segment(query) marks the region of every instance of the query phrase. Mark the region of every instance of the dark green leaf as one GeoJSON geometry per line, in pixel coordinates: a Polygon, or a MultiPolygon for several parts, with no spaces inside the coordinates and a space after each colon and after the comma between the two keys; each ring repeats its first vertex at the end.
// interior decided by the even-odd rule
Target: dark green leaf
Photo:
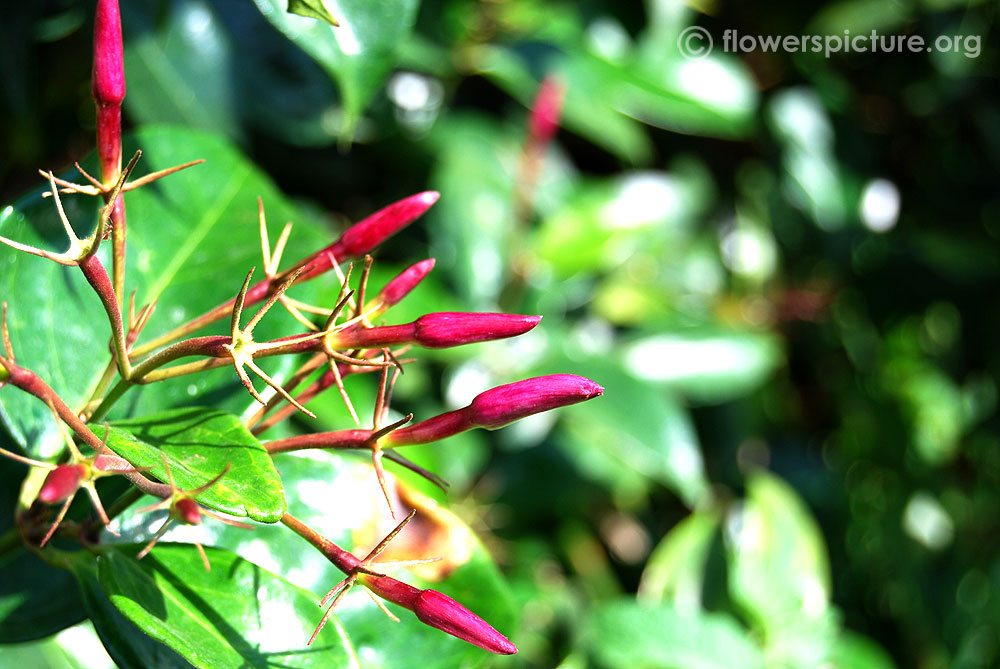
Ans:
{"type": "Polygon", "coordinates": [[[81,621],[86,615],[70,573],[52,567],[20,546],[4,554],[0,559],[0,643],[14,643],[43,638],[81,621]]]}
{"type": "Polygon", "coordinates": [[[353,650],[341,636],[335,621],[327,625],[310,648],[305,645],[318,620],[316,598],[309,593],[227,551],[211,548],[205,549],[213,569],[206,571],[198,553],[192,546],[164,544],[140,561],[133,558],[139,547],[126,547],[103,554],[98,561],[101,585],[116,608],[128,619],[151,637],[167,645],[195,666],[216,669],[228,667],[269,667],[277,664],[288,667],[339,667],[356,666],[358,661],[353,650]]]}
{"type": "Polygon", "coordinates": [[[330,13],[322,0],[288,0],[288,12],[302,16],[317,19],[328,23],[334,26],[338,25],[337,21],[330,13]]]}
{"type": "MultiPolygon", "coordinates": [[[[138,468],[146,468],[159,479],[167,481],[167,474],[161,455],[166,456],[175,483],[182,490],[191,490],[208,482],[229,466],[229,470],[223,478],[199,495],[196,500],[206,506],[231,514],[269,523],[277,522],[287,509],[281,480],[266,450],[235,416],[214,409],[193,407],[175,410],[117,422],[111,429],[108,446],[138,468]]],[[[94,426],[95,432],[103,438],[105,431],[103,426],[94,426]]]]}
{"type": "Polygon", "coordinates": [[[342,95],[343,109],[342,137],[350,138],[362,113],[395,64],[398,45],[406,39],[412,29],[417,7],[417,0],[339,0],[336,19],[341,24],[337,27],[285,12],[284,0],[255,0],[255,4],[265,17],[292,41],[319,63],[338,83],[342,95]]]}
{"type": "Polygon", "coordinates": [[[582,634],[582,641],[601,665],[610,669],[625,667],[632,669],[714,669],[737,666],[746,669],[765,666],[763,654],[744,628],[727,615],[719,613],[704,613],[684,615],[668,605],[645,606],[630,600],[620,600],[601,604],[594,611],[582,634]]]}
{"type": "Polygon", "coordinates": [[[98,635],[109,654],[120,669],[147,669],[154,666],[160,669],[186,669],[191,665],[169,648],[144,633],[114,607],[103,590],[98,579],[97,566],[91,555],[87,554],[72,561],[71,569],[77,580],[87,614],[90,618],[98,635]]]}

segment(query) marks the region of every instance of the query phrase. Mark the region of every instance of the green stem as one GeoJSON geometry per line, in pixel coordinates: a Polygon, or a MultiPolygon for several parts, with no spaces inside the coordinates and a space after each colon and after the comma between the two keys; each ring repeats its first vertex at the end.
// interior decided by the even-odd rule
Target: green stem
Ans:
{"type": "Polygon", "coordinates": [[[23,544],[21,537],[16,528],[12,528],[0,536],[0,557],[14,550],[23,544]]]}

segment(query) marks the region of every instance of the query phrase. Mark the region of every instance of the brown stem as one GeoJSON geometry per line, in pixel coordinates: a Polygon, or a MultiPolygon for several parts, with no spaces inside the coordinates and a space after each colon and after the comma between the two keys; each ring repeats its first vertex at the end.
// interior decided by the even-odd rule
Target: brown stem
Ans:
{"type": "MultiPolygon", "coordinates": [[[[51,405],[62,420],[84,441],[96,452],[101,453],[106,446],[67,404],[58,395],[54,390],[32,371],[15,365],[10,365],[7,369],[10,375],[9,382],[24,391],[51,405]]],[[[155,483],[136,471],[122,472],[130,482],[145,493],[162,498],[170,497],[173,491],[169,485],[155,483]]]]}
{"type": "Polygon", "coordinates": [[[114,287],[103,265],[94,253],[80,260],[79,266],[87,280],[94,289],[106,311],[112,331],[112,339],[115,351],[115,356],[120,375],[125,379],[129,379],[132,372],[127,350],[126,337],[121,311],[114,287]]]}

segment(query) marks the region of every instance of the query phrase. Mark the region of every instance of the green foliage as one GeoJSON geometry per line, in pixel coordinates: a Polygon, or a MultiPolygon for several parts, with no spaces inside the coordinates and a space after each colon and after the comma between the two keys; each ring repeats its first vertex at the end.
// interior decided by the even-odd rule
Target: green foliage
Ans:
{"type": "Polygon", "coordinates": [[[226,472],[222,478],[197,498],[201,504],[231,515],[248,517],[260,522],[275,523],[285,513],[287,506],[281,480],[266,450],[236,417],[210,408],[188,407],[171,411],[117,422],[107,430],[95,425],[95,433],[107,442],[109,447],[138,469],[151,472],[163,481],[171,477],[179,488],[190,491],[226,472]]]}
{"type": "MultiPolygon", "coordinates": [[[[986,668],[1000,662],[996,509],[1000,503],[996,335],[1000,204],[995,187],[1000,116],[989,82],[998,59],[991,3],[831,1],[812,6],[784,2],[748,13],[734,5],[544,1],[148,2],[124,3],[127,151],[143,148],[139,174],[198,157],[208,162],[128,195],[130,280],[141,301],[160,300],[149,331],[163,331],[232,296],[258,256],[255,197],[263,197],[273,237],[287,219],[296,222],[285,258],[303,257],[337,236],[319,210],[351,220],[426,187],[443,193],[424,221],[379,251],[370,285],[375,291],[415,259],[434,256],[436,271],[383,322],[401,324],[429,311],[470,309],[542,314],[542,324],[525,338],[453,351],[419,352],[397,384],[392,404],[420,419],[464,404],[486,387],[538,374],[575,372],[602,383],[605,397],[493,433],[470,433],[398,452],[452,482],[447,493],[390,463],[390,481],[430,519],[404,557],[442,555],[448,568],[402,572],[410,582],[439,588],[506,632],[520,647],[516,667],[986,668]],[[900,35],[981,37],[981,53],[724,51],[725,30],[744,35],[900,35]],[[546,76],[564,89],[559,133],[547,146],[532,146],[529,109],[546,76]],[[716,48],[703,60],[685,59],[677,41],[691,25],[708,28],[716,48]]],[[[171,529],[163,540],[207,544],[211,573],[190,547],[163,543],[137,563],[129,557],[164,519],[128,509],[101,539],[100,571],[82,553],[70,558],[70,572],[39,562],[16,544],[0,545],[0,643],[42,639],[89,617],[114,662],[123,667],[316,663],[368,667],[502,666],[506,662],[416,623],[411,613],[390,604],[404,624],[391,626],[362,592],[350,592],[310,654],[301,650],[320,613],[315,603],[343,574],[279,525],[243,530],[213,522],[171,529]],[[274,606],[290,628],[265,634],[254,618],[274,606]]],[[[310,403],[317,421],[299,417],[257,438],[237,426],[251,405],[229,368],[138,388],[111,415],[111,446],[160,479],[164,452],[180,488],[200,485],[220,472],[254,485],[212,488],[199,500],[212,508],[272,523],[286,510],[361,556],[392,527],[366,455],[310,452],[266,458],[260,443],[291,434],[353,426],[342,400],[330,391],[310,403]]],[[[68,163],[67,126],[89,107],[86,14],[73,2],[57,8],[13,7],[0,32],[31,66],[12,76],[4,96],[0,174],[19,177],[5,188],[0,234],[58,251],[65,242],[50,202],[19,193],[32,169],[68,163]]],[[[74,407],[82,406],[105,368],[108,331],[99,306],[80,275],[0,249],[0,284],[15,350],[74,407]]],[[[0,389],[1,444],[39,458],[55,456],[62,443],[44,403],[0,389]]],[[[72,664],[56,637],[0,651],[0,662],[72,664]]],[[[375,376],[357,374],[344,381],[365,425],[375,396],[375,376]]],[[[0,461],[0,510],[16,507],[24,467],[0,461]]],[[[94,225],[95,204],[68,194],[63,202],[78,232],[94,225]]],[[[261,342],[298,327],[277,308],[259,325],[261,342]]],[[[296,299],[331,302],[338,285],[294,287],[296,299]]],[[[266,371],[285,379],[299,359],[265,359],[266,371]]],[[[91,513],[83,498],[70,507],[70,523],[91,513]]],[[[228,334],[222,323],[197,334],[228,334]]]]}

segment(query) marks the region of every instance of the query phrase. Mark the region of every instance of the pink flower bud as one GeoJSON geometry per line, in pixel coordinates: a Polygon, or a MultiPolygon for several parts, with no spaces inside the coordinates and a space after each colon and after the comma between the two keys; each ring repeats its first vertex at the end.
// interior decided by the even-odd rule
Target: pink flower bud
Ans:
{"type": "Polygon", "coordinates": [[[125,81],[122,34],[118,0],[98,0],[95,15],[92,78],[92,94],[96,104],[97,148],[102,170],[102,179],[107,183],[113,183],[118,177],[121,167],[121,106],[125,93],[125,81]]]}
{"type": "Polygon", "coordinates": [[[526,416],[591,399],[603,394],[603,387],[584,377],[568,374],[557,374],[528,379],[487,390],[477,396],[469,406],[472,419],[477,426],[487,429],[496,429],[526,416]]]}
{"type": "Polygon", "coordinates": [[[47,504],[57,504],[73,496],[79,487],[82,479],[86,474],[86,466],[80,465],[61,464],[56,467],[46,476],[37,498],[47,504]]]}
{"type": "Polygon", "coordinates": [[[362,582],[380,597],[413,611],[420,621],[479,647],[494,653],[509,655],[517,652],[516,646],[481,618],[453,599],[439,592],[432,590],[419,590],[407,584],[390,577],[361,575],[362,582]]]}
{"type": "Polygon", "coordinates": [[[433,268],[435,264],[435,259],[431,258],[419,262],[409,267],[385,285],[379,295],[382,302],[385,307],[397,304],[416,287],[433,268]]]}
{"type": "Polygon", "coordinates": [[[95,13],[94,34],[94,53],[92,75],[92,95],[99,106],[120,105],[125,95],[125,78],[124,74],[122,33],[118,0],[98,0],[95,13]]]}
{"type": "Polygon", "coordinates": [[[478,342],[500,339],[520,335],[534,328],[541,321],[542,316],[533,316],[497,313],[438,312],[424,315],[415,321],[415,341],[425,348],[443,348],[478,342]]]}
{"type": "Polygon", "coordinates": [[[516,646],[481,618],[451,598],[434,590],[422,590],[417,599],[413,610],[420,621],[479,647],[497,654],[509,655],[517,652],[516,646]]]}
{"type": "Polygon", "coordinates": [[[405,198],[378,211],[348,228],[335,243],[307,257],[298,267],[305,267],[297,281],[302,282],[314,277],[332,268],[331,257],[339,262],[349,258],[357,257],[367,253],[420,216],[439,199],[439,193],[432,191],[426,191],[405,198]]]}
{"type": "Polygon", "coordinates": [[[175,501],[171,508],[171,514],[175,519],[188,525],[199,525],[202,520],[202,516],[200,508],[194,500],[188,497],[181,497],[175,501]]]}
{"type": "Polygon", "coordinates": [[[331,335],[330,342],[333,347],[339,349],[364,348],[376,348],[398,344],[411,343],[432,349],[450,347],[517,336],[531,330],[541,321],[541,316],[488,313],[438,312],[424,315],[411,323],[371,328],[353,328],[331,335]]]}
{"type": "Polygon", "coordinates": [[[384,437],[386,444],[395,446],[425,443],[436,441],[473,428],[496,429],[527,416],[588,400],[603,394],[603,387],[584,377],[567,374],[557,374],[528,379],[494,388],[481,393],[466,407],[448,412],[395,431],[384,437]]]}
{"type": "Polygon", "coordinates": [[[559,129],[564,93],[564,87],[555,77],[549,76],[542,81],[532,106],[529,124],[529,131],[531,139],[534,143],[541,145],[550,141],[559,129]]]}

